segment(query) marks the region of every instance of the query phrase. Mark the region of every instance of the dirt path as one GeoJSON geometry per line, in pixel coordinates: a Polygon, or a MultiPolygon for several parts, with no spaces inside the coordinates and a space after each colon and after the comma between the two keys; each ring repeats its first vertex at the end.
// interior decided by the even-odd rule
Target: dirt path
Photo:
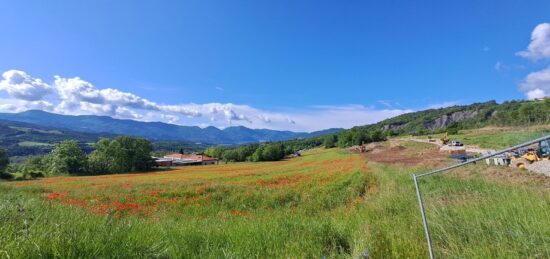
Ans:
{"type": "Polygon", "coordinates": [[[497,152],[493,149],[483,149],[476,146],[464,145],[466,146],[459,147],[444,145],[443,145],[438,142],[430,142],[429,140],[416,138],[405,138],[403,139],[393,139],[396,141],[412,141],[416,142],[432,144],[437,146],[440,147],[440,150],[443,151],[458,150],[465,149],[466,152],[469,153],[485,154],[497,152]]]}

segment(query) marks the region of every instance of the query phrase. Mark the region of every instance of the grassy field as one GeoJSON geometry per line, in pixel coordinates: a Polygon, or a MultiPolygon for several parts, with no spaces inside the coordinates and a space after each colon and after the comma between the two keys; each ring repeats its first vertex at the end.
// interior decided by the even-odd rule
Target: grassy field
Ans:
{"type": "Polygon", "coordinates": [[[363,159],[359,156],[336,150],[318,150],[306,154],[300,158],[289,161],[180,168],[176,170],[158,173],[89,177],[57,177],[37,181],[19,182],[0,185],[0,217],[5,224],[0,227],[1,233],[9,233],[0,237],[0,248],[12,257],[33,257],[39,255],[67,257],[79,256],[94,257],[126,257],[130,256],[149,257],[165,256],[178,257],[320,257],[324,255],[341,256],[352,254],[354,246],[352,235],[360,221],[352,218],[357,208],[355,204],[363,201],[368,190],[369,177],[363,159]]]}
{"type": "MultiPolygon", "coordinates": [[[[336,149],[308,151],[304,156],[287,161],[180,168],[170,171],[156,173],[87,177],[57,177],[33,181],[0,183],[0,257],[20,258],[25,257],[114,257],[273,258],[356,258],[366,251],[374,258],[418,258],[427,256],[424,237],[410,174],[423,172],[430,168],[451,162],[433,150],[433,146],[420,143],[406,143],[402,146],[380,145],[379,149],[365,156],[336,149]],[[418,156],[426,156],[423,162],[418,156]]],[[[514,169],[504,168],[488,168],[482,165],[476,165],[443,176],[422,180],[422,188],[425,193],[427,213],[431,223],[436,253],[439,257],[464,258],[509,258],[526,257],[541,258],[550,257],[550,180],[514,169]]]]}
{"type": "MultiPolygon", "coordinates": [[[[453,140],[458,140],[467,145],[476,145],[481,148],[496,149],[501,149],[516,145],[542,136],[550,134],[550,125],[540,125],[538,126],[524,127],[520,128],[514,127],[489,127],[471,130],[462,130],[456,135],[449,135],[449,138],[453,140]]],[[[433,134],[432,137],[436,139],[443,137],[443,134],[433,134]]]]}
{"type": "Polygon", "coordinates": [[[23,142],[19,142],[18,145],[24,147],[41,147],[54,146],[54,144],[44,143],[39,142],[25,141],[21,141],[23,142]]]}

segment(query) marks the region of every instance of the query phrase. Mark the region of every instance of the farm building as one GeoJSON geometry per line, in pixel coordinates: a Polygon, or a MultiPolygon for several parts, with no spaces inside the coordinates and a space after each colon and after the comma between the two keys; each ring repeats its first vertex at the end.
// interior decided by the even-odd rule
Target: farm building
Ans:
{"type": "Polygon", "coordinates": [[[166,155],[162,158],[157,158],[156,161],[158,165],[163,166],[177,166],[198,165],[210,165],[218,163],[218,159],[210,157],[205,155],[199,154],[183,154],[175,153],[166,155]]]}

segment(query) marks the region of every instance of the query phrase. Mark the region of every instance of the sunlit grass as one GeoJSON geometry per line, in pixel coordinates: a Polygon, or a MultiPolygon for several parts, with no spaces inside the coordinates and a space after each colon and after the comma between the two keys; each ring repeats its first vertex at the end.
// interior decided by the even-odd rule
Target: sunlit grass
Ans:
{"type": "MultiPolygon", "coordinates": [[[[426,258],[427,252],[415,194],[410,174],[424,172],[429,169],[365,162],[362,156],[335,149],[327,150],[317,149],[299,158],[287,161],[260,163],[246,163],[198,167],[187,167],[156,173],[85,177],[56,177],[37,181],[0,183],[0,256],[15,258],[41,257],[84,257],[89,258],[124,257],[247,258],[356,258],[366,251],[374,258],[426,258]]],[[[422,180],[427,212],[431,225],[436,254],[442,258],[500,258],[549,257],[550,201],[549,180],[510,168],[488,168],[483,165],[476,165],[446,175],[422,180]]],[[[412,151],[422,150],[422,145],[404,143],[412,151]]]]}

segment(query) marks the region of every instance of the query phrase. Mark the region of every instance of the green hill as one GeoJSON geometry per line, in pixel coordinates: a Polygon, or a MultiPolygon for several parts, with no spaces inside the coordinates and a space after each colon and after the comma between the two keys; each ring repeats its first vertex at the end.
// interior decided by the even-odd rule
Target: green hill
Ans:
{"type": "MultiPolygon", "coordinates": [[[[41,126],[29,123],[0,120],[0,148],[6,149],[11,158],[45,154],[51,151],[55,144],[65,140],[75,140],[80,143],[82,149],[86,152],[91,152],[92,148],[91,144],[97,142],[101,137],[112,138],[116,137],[116,134],[102,133],[90,133],[74,131],[60,128],[41,126]]],[[[184,141],[152,141],[153,147],[155,151],[162,151],[175,152],[182,149],[186,152],[192,152],[202,150],[208,146],[204,144],[197,144],[184,141]]]]}
{"type": "Polygon", "coordinates": [[[431,109],[400,115],[374,124],[357,127],[355,128],[369,131],[376,130],[380,130],[394,134],[422,134],[442,132],[448,130],[454,130],[478,128],[490,125],[501,126],[533,125],[550,123],[550,98],[544,100],[524,101],[509,101],[498,104],[495,100],[481,103],[476,103],[469,105],[460,105],[436,109],[431,109]]]}

